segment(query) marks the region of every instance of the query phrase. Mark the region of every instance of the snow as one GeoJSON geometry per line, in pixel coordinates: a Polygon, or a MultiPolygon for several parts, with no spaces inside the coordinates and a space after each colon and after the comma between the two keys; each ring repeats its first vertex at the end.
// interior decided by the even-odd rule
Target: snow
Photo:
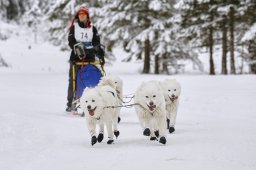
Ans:
{"type": "Polygon", "coordinates": [[[149,5],[149,9],[153,9],[153,10],[157,11],[161,10],[162,5],[161,2],[158,1],[158,0],[154,0],[150,2],[149,5]]]}
{"type": "Polygon", "coordinates": [[[54,170],[58,169],[67,170],[73,169],[80,170],[109,169],[113,170],[118,169],[126,170],[135,169],[176,169],[217,170],[215,169],[250,170],[256,168],[255,158],[256,154],[256,110],[255,106],[256,86],[256,77],[252,75],[220,76],[194,75],[150,75],[138,74],[143,64],[138,62],[124,63],[120,61],[128,55],[117,49],[113,52],[117,57],[117,61],[111,65],[107,65],[105,69],[108,74],[120,75],[124,82],[124,94],[132,94],[142,81],[155,80],[163,80],[167,78],[175,78],[182,84],[182,91],[176,125],[176,131],[172,134],[168,134],[166,146],[150,140],[142,134],[134,108],[122,108],[121,112],[120,135],[113,145],[106,145],[106,137],[102,143],[98,143],[93,146],[90,145],[90,137],[86,127],[85,118],[77,117],[65,113],[66,96],[68,80],[68,64],[69,52],[60,52],[58,48],[45,43],[34,44],[32,36],[23,32],[5,41],[0,41],[0,53],[7,63],[11,64],[12,68],[0,68],[0,153],[0,169],[21,170],[54,170]],[[32,49],[27,49],[30,44],[32,49]]]}
{"type": "Polygon", "coordinates": [[[246,41],[253,39],[254,36],[255,38],[256,34],[256,23],[252,25],[250,29],[246,32],[241,41],[243,42],[246,41]]]}

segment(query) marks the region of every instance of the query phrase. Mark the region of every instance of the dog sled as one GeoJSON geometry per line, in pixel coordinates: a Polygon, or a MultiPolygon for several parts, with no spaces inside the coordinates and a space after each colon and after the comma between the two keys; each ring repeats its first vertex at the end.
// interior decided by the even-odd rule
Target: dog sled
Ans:
{"type": "MultiPolygon", "coordinates": [[[[73,98],[72,107],[74,108],[73,110],[73,114],[77,114],[82,115],[77,112],[77,106],[79,102],[79,100],[82,95],[85,88],[92,88],[98,85],[99,82],[101,78],[105,75],[104,66],[100,61],[99,59],[92,62],[87,61],[83,61],[85,57],[78,57],[82,60],[81,61],[75,62],[72,65],[72,80],[73,98]]],[[[92,48],[89,49],[84,47],[84,44],[80,43],[76,45],[75,44],[74,50],[75,48],[75,53],[79,56],[86,56],[87,53],[95,53],[94,49],[92,48]]],[[[97,58],[99,57],[94,57],[97,58]]]]}

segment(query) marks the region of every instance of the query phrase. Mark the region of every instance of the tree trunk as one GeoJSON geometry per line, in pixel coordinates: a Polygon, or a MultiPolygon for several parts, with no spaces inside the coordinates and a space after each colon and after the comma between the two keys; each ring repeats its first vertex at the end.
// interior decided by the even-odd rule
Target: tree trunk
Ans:
{"type": "Polygon", "coordinates": [[[168,64],[167,59],[167,55],[165,54],[163,54],[162,59],[163,57],[162,68],[162,73],[165,73],[169,75],[168,64]]]}
{"type": "MultiPolygon", "coordinates": [[[[211,25],[209,29],[209,44],[210,58],[210,62],[209,60],[210,64],[210,68],[209,73],[211,75],[215,75],[215,71],[213,57],[213,49],[214,45],[213,32],[213,26],[211,25]]],[[[214,15],[212,10],[210,13],[210,22],[212,22],[214,18],[214,15]]],[[[210,0],[210,4],[213,4],[213,0],[210,0]]]]}
{"type": "Polygon", "coordinates": [[[209,63],[210,61],[210,69],[209,74],[211,75],[215,75],[215,71],[213,59],[213,29],[214,28],[210,27],[209,38],[209,44],[210,58],[209,63]]]}
{"type": "Polygon", "coordinates": [[[233,7],[231,7],[230,10],[229,14],[230,20],[229,26],[230,30],[230,60],[231,74],[236,74],[235,64],[234,53],[234,21],[235,23],[234,18],[234,12],[235,12],[233,7]]]}
{"type": "Polygon", "coordinates": [[[144,73],[148,74],[150,71],[150,42],[148,38],[144,43],[145,47],[144,48],[144,56],[145,54],[144,59],[144,64],[143,73],[144,73]]]}
{"type": "Polygon", "coordinates": [[[222,17],[225,19],[223,19],[222,28],[222,69],[221,73],[227,75],[227,33],[226,20],[227,22],[226,16],[222,17]]]}
{"type": "Polygon", "coordinates": [[[254,53],[253,55],[252,53],[251,59],[253,63],[250,64],[250,70],[252,74],[256,74],[256,53],[254,53]]]}
{"type": "Polygon", "coordinates": [[[159,74],[159,55],[156,55],[155,58],[155,74],[159,74]]]}
{"type": "Polygon", "coordinates": [[[250,66],[250,73],[256,74],[256,40],[250,40],[249,43],[248,49],[250,57],[250,63],[251,61],[250,66]]]}

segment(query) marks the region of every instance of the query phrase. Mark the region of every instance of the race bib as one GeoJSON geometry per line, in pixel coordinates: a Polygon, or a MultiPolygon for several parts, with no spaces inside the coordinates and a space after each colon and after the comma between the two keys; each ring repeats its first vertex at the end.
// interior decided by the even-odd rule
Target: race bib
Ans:
{"type": "Polygon", "coordinates": [[[74,30],[75,38],[77,42],[81,42],[86,44],[90,44],[92,43],[93,35],[93,29],[92,31],[93,27],[92,26],[89,28],[82,28],[77,24],[79,23],[75,23],[74,26],[75,29],[74,30]]]}

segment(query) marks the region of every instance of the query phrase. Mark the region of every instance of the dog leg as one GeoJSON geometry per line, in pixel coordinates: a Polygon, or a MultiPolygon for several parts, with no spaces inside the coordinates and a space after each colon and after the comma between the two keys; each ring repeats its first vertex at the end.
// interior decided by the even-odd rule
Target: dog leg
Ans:
{"type": "Polygon", "coordinates": [[[91,136],[92,136],[91,139],[91,143],[92,147],[96,142],[97,144],[96,131],[96,121],[92,119],[87,119],[87,126],[91,136]]]}
{"type": "Polygon", "coordinates": [[[167,118],[166,120],[167,124],[167,129],[171,128],[170,127],[170,119],[167,118]]]}
{"type": "Polygon", "coordinates": [[[177,107],[174,107],[172,111],[170,113],[170,121],[169,126],[168,130],[169,128],[169,133],[173,133],[175,130],[174,126],[175,126],[176,119],[177,113],[177,107]]]}
{"type": "Polygon", "coordinates": [[[156,129],[156,123],[154,119],[152,119],[149,121],[150,131],[150,140],[152,141],[157,140],[157,137],[156,137],[154,129],[156,129]]]}
{"type": "Polygon", "coordinates": [[[102,123],[101,122],[100,127],[98,138],[97,137],[99,144],[104,138],[104,124],[102,123]]]}
{"type": "MultiPolygon", "coordinates": [[[[118,110],[118,117],[117,122],[120,123],[121,119],[120,114],[121,108],[117,108],[118,110]]],[[[123,103],[118,103],[121,105],[123,103]]]]}
{"type": "Polygon", "coordinates": [[[91,136],[96,136],[96,121],[92,119],[87,119],[87,125],[89,132],[91,136]]]}
{"type": "MultiPolygon", "coordinates": [[[[113,115],[113,119],[112,123],[113,123],[114,134],[116,138],[120,135],[120,133],[117,127],[118,124],[118,120],[119,116],[118,118],[118,112],[117,113],[113,115]]],[[[119,110],[115,110],[117,111],[119,110]]]]}
{"type": "Polygon", "coordinates": [[[106,126],[108,134],[109,141],[108,139],[107,144],[112,144],[114,142],[113,138],[114,134],[113,133],[112,123],[113,122],[110,121],[106,122],[106,126]]]}
{"type": "Polygon", "coordinates": [[[142,124],[141,122],[143,129],[144,127],[143,135],[146,136],[150,136],[152,127],[150,125],[150,120],[146,117],[140,121],[142,121],[142,124]]]}
{"type": "Polygon", "coordinates": [[[166,137],[165,139],[166,133],[166,125],[167,127],[166,122],[166,117],[164,114],[163,116],[157,117],[156,122],[159,128],[159,136],[161,136],[159,140],[160,143],[165,144],[166,142],[166,137]]]}

